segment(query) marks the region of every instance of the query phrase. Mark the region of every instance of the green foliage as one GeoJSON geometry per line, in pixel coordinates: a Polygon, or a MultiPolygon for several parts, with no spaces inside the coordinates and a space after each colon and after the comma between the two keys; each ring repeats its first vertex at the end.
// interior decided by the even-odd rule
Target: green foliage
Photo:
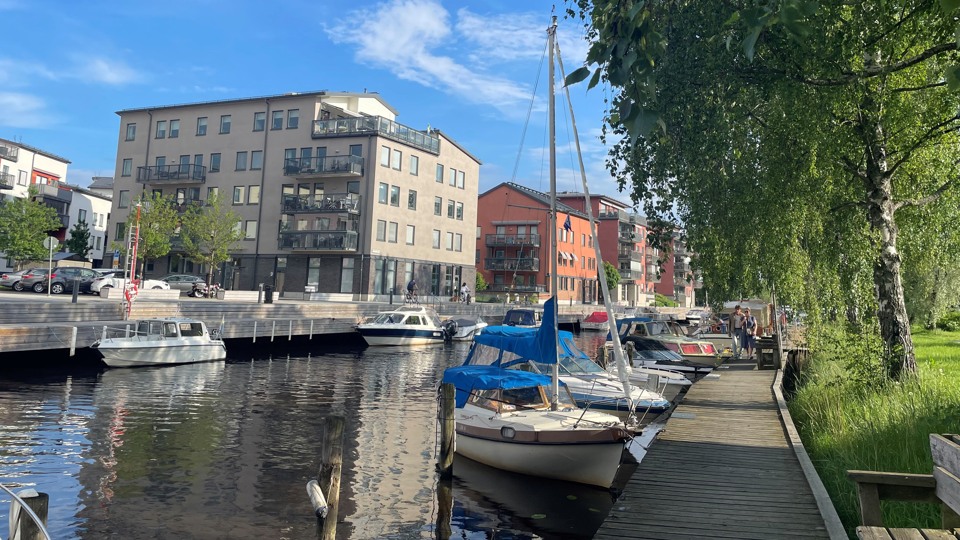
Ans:
{"type": "Polygon", "coordinates": [[[476,272],[475,286],[474,291],[477,292],[484,291],[489,287],[483,276],[480,272],[476,272]]]}
{"type": "MultiPolygon", "coordinates": [[[[177,205],[172,197],[163,197],[154,193],[151,198],[143,202],[141,206],[139,234],[140,238],[137,253],[138,264],[144,265],[147,260],[160,258],[165,256],[170,252],[172,240],[175,236],[180,217],[177,205]]],[[[133,224],[135,220],[135,215],[127,222],[133,224]]]]}
{"type": "Polygon", "coordinates": [[[78,221],[70,231],[70,235],[65,244],[65,251],[76,254],[82,257],[86,258],[90,250],[90,231],[86,221],[78,221]]]}
{"type": "Polygon", "coordinates": [[[604,277],[608,286],[608,290],[611,291],[611,295],[613,295],[620,281],[621,277],[618,269],[614,265],[607,261],[603,261],[604,277]]]}
{"type": "Polygon", "coordinates": [[[230,250],[245,236],[241,228],[241,218],[230,209],[218,195],[214,194],[207,200],[205,205],[189,206],[182,216],[180,236],[187,257],[207,268],[207,282],[211,280],[214,267],[230,259],[230,250]]]}
{"type": "Polygon", "coordinates": [[[960,312],[954,311],[944,315],[937,321],[936,326],[939,329],[951,332],[960,332],[960,312]]]}
{"type": "Polygon", "coordinates": [[[61,224],[54,209],[34,200],[37,193],[36,188],[30,188],[27,198],[16,198],[0,201],[0,250],[16,261],[18,266],[24,261],[46,259],[49,251],[41,243],[50,233],[60,228],[61,224]]]}
{"type": "Polygon", "coordinates": [[[657,307],[678,307],[679,303],[666,296],[659,293],[655,293],[655,299],[653,305],[657,307]]]}

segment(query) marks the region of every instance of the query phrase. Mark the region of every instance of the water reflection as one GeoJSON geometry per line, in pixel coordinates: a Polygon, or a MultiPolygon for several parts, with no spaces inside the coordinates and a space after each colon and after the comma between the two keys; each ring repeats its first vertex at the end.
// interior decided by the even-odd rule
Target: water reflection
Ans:
{"type": "MultiPolygon", "coordinates": [[[[457,457],[449,521],[441,520],[436,473],[436,388],[444,368],[461,363],[467,343],[407,350],[385,349],[348,350],[170,367],[33,375],[0,381],[0,482],[13,487],[32,487],[51,494],[49,528],[56,538],[316,538],[316,523],[303,486],[317,474],[323,422],[331,414],[345,417],[339,536],[343,538],[436,538],[440,530],[456,538],[589,538],[613,503],[608,491],[500,472],[457,457]]],[[[6,529],[5,503],[0,514],[0,530],[6,529]]]]}

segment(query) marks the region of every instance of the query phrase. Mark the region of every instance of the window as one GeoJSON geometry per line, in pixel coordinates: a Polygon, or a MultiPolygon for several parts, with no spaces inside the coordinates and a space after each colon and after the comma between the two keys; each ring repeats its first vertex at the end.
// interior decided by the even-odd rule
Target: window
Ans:
{"type": "Polygon", "coordinates": [[[261,170],[263,166],[263,151],[261,150],[251,151],[250,170],[261,170]]]}
{"type": "Polygon", "coordinates": [[[435,197],[434,206],[434,215],[438,216],[442,216],[442,211],[443,201],[442,197],[435,197]]]}
{"type": "Polygon", "coordinates": [[[240,151],[236,153],[236,165],[235,169],[238,171],[242,171],[247,169],[247,151],[240,151]]]}
{"type": "Polygon", "coordinates": [[[84,222],[86,221],[86,217],[87,211],[84,209],[79,209],[78,214],[78,222],[84,222]]]}
{"type": "Polygon", "coordinates": [[[390,148],[386,146],[382,146],[380,153],[380,166],[388,167],[390,163],[390,148]]]}
{"type": "Polygon", "coordinates": [[[247,220],[244,224],[244,240],[251,240],[256,239],[257,233],[257,221],[253,220],[247,220]]]}
{"type": "Polygon", "coordinates": [[[125,236],[125,222],[118,222],[116,225],[116,229],[114,238],[124,238],[125,236]]]}
{"type": "Polygon", "coordinates": [[[443,165],[437,163],[435,177],[435,181],[438,183],[443,183],[444,169],[443,165]]]}
{"type": "Polygon", "coordinates": [[[451,187],[456,185],[456,176],[457,172],[456,169],[451,168],[449,169],[448,170],[448,183],[451,187]]]}
{"type": "Polygon", "coordinates": [[[362,157],[362,145],[350,145],[349,150],[349,155],[353,156],[362,157]]]}
{"type": "Polygon", "coordinates": [[[247,204],[259,204],[260,200],[260,185],[252,185],[248,187],[248,195],[247,204]]]}
{"type": "Polygon", "coordinates": [[[209,172],[213,173],[214,172],[219,172],[221,163],[221,153],[211,153],[209,172]]]}
{"type": "Polygon", "coordinates": [[[266,119],[266,112],[254,112],[253,128],[253,132],[264,131],[266,119]]]}
{"type": "Polygon", "coordinates": [[[156,126],[156,139],[162,139],[166,137],[166,133],[167,121],[157,121],[156,126]]]}
{"type": "Polygon", "coordinates": [[[408,209],[412,210],[416,210],[417,202],[417,191],[413,190],[409,190],[408,195],[408,209]]]}
{"type": "Polygon", "coordinates": [[[389,186],[385,183],[380,183],[378,191],[378,202],[382,204],[387,204],[388,198],[388,190],[389,186]]]}
{"type": "Polygon", "coordinates": [[[410,174],[416,176],[418,175],[419,164],[419,160],[418,156],[411,155],[410,158],[410,165],[409,163],[410,174]]]}
{"type": "Polygon", "coordinates": [[[446,235],[446,250],[448,251],[452,251],[454,246],[454,234],[451,232],[447,232],[446,235]]]}
{"type": "Polygon", "coordinates": [[[355,263],[353,257],[344,257],[342,260],[341,274],[340,291],[342,293],[348,293],[352,292],[353,288],[354,273],[355,263]]]}
{"type": "Polygon", "coordinates": [[[220,134],[229,134],[231,130],[231,115],[222,115],[220,119],[220,134]]]}
{"type": "Polygon", "coordinates": [[[95,237],[95,250],[100,250],[101,248],[101,243],[102,237],[98,236],[95,237]]]}
{"type": "Polygon", "coordinates": [[[415,241],[415,225],[406,225],[406,245],[414,245],[415,241]]]}
{"type": "Polygon", "coordinates": [[[233,200],[233,204],[237,205],[238,204],[243,204],[245,197],[245,186],[235,186],[234,189],[233,200]]]}
{"type": "Polygon", "coordinates": [[[165,160],[165,156],[159,156],[155,158],[155,165],[158,169],[161,168],[165,167],[166,163],[165,160]]]}
{"type": "Polygon", "coordinates": [[[456,233],[454,239],[454,250],[458,252],[462,252],[462,234],[458,233],[456,233]]]}
{"type": "Polygon", "coordinates": [[[451,200],[448,200],[447,209],[447,217],[451,219],[455,218],[455,201],[451,200]]]}
{"type": "Polygon", "coordinates": [[[271,130],[279,130],[283,128],[284,111],[280,110],[281,111],[273,111],[272,116],[271,126],[271,130]]]}
{"type": "Polygon", "coordinates": [[[457,171],[457,187],[461,189],[465,189],[465,175],[464,171],[460,170],[462,171],[457,171]]]}
{"type": "Polygon", "coordinates": [[[207,131],[207,117],[198,117],[197,121],[197,125],[196,136],[205,136],[207,131]]]}
{"type": "Polygon", "coordinates": [[[388,227],[388,236],[387,241],[391,243],[397,243],[398,237],[398,223],[394,222],[389,222],[388,227]]]}
{"type": "Polygon", "coordinates": [[[128,208],[130,203],[130,192],[127,190],[120,190],[119,193],[119,197],[118,208],[128,208]]]}
{"type": "Polygon", "coordinates": [[[441,235],[441,231],[434,229],[432,232],[432,247],[435,249],[440,249],[441,235]]]}
{"type": "Polygon", "coordinates": [[[203,154],[196,154],[193,161],[194,169],[196,174],[200,174],[201,169],[203,165],[204,158],[203,154]]]}
{"type": "Polygon", "coordinates": [[[134,141],[136,134],[136,123],[128,123],[126,126],[126,134],[125,141],[134,141]]]}
{"type": "Polygon", "coordinates": [[[457,202],[456,205],[456,219],[462,221],[463,219],[464,206],[462,202],[457,202]]]}
{"type": "Polygon", "coordinates": [[[132,175],[132,158],[127,158],[122,160],[122,167],[121,176],[128,177],[132,175]]]}
{"type": "Polygon", "coordinates": [[[400,186],[390,186],[390,205],[392,206],[399,207],[400,203],[400,186]]]}
{"type": "Polygon", "coordinates": [[[392,153],[391,167],[396,170],[401,170],[402,153],[400,150],[394,149],[392,153]]]}
{"type": "MultiPolygon", "coordinates": [[[[24,186],[28,185],[27,171],[20,170],[18,180],[18,185],[24,186]]],[[[132,168],[132,159],[131,162],[130,168],[132,168]]],[[[129,171],[126,176],[130,175],[129,171]]],[[[7,266],[12,266],[11,264],[7,266]]]]}
{"type": "Polygon", "coordinates": [[[378,241],[386,241],[386,220],[377,220],[376,239],[378,241]]]}
{"type": "Polygon", "coordinates": [[[207,190],[207,199],[208,201],[218,196],[219,192],[219,188],[215,187],[208,187],[207,190]]]}
{"type": "Polygon", "coordinates": [[[299,109],[287,110],[287,129],[297,129],[299,121],[299,109]]]}
{"type": "Polygon", "coordinates": [[[178,138],[180,129],[180,119],[175,119],[170,121],[169,138],[178,138]]]}

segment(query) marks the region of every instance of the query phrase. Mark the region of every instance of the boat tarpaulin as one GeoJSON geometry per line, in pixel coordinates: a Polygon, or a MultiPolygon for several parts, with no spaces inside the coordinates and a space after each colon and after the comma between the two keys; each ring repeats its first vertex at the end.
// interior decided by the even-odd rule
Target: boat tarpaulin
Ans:
{"type": "Polygon", "coordinates": [[[464,406],[471,392],[477,390],[504,389],[522,388],[536,386],[547,386],[551,384],[551,378],[545,375],[519,370],[503,369],[492,366],[486,366],[468,365],[449,368],[444,371],[442,383],[452,383],[456,388],[456,407],[460,408],[464,406]]]}

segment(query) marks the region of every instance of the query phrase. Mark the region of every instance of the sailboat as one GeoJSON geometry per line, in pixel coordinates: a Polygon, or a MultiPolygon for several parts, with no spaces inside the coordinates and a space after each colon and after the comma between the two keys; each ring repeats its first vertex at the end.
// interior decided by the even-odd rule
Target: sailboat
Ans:
{"type": "MultiPolygon", "coordinates": [[[[548,29],[549,73],[549,110],[551,261],[551,298],[545,303],[542,322],[536,330],[505,327],[488,327],[478,339],[499,335],[497,346],[487,352],[497,358],[447,369],[442,382],[455,385],[456,453],[493,467],[520,473],[606,487],[610,486],[619,467],[622,451],[630,435],[624,423],[614,416],[593,410],[578,408],[566,385],[559,380],[560,345],[557,324],[557,231],[554,63],[556,44],[556,16],[548,29]],[[517,358],[533,359],[549,368],[549,375],[505,368],[501,364],[517,358]]],[[[633,409],[629,382],[621,375],[622,386],[629,411],[633,409]]],[[[596,227],[591,215],[591,232],[596,238],[596,227]]],[[[603,282],[605,299],[610,297],[603,282]]]]}

